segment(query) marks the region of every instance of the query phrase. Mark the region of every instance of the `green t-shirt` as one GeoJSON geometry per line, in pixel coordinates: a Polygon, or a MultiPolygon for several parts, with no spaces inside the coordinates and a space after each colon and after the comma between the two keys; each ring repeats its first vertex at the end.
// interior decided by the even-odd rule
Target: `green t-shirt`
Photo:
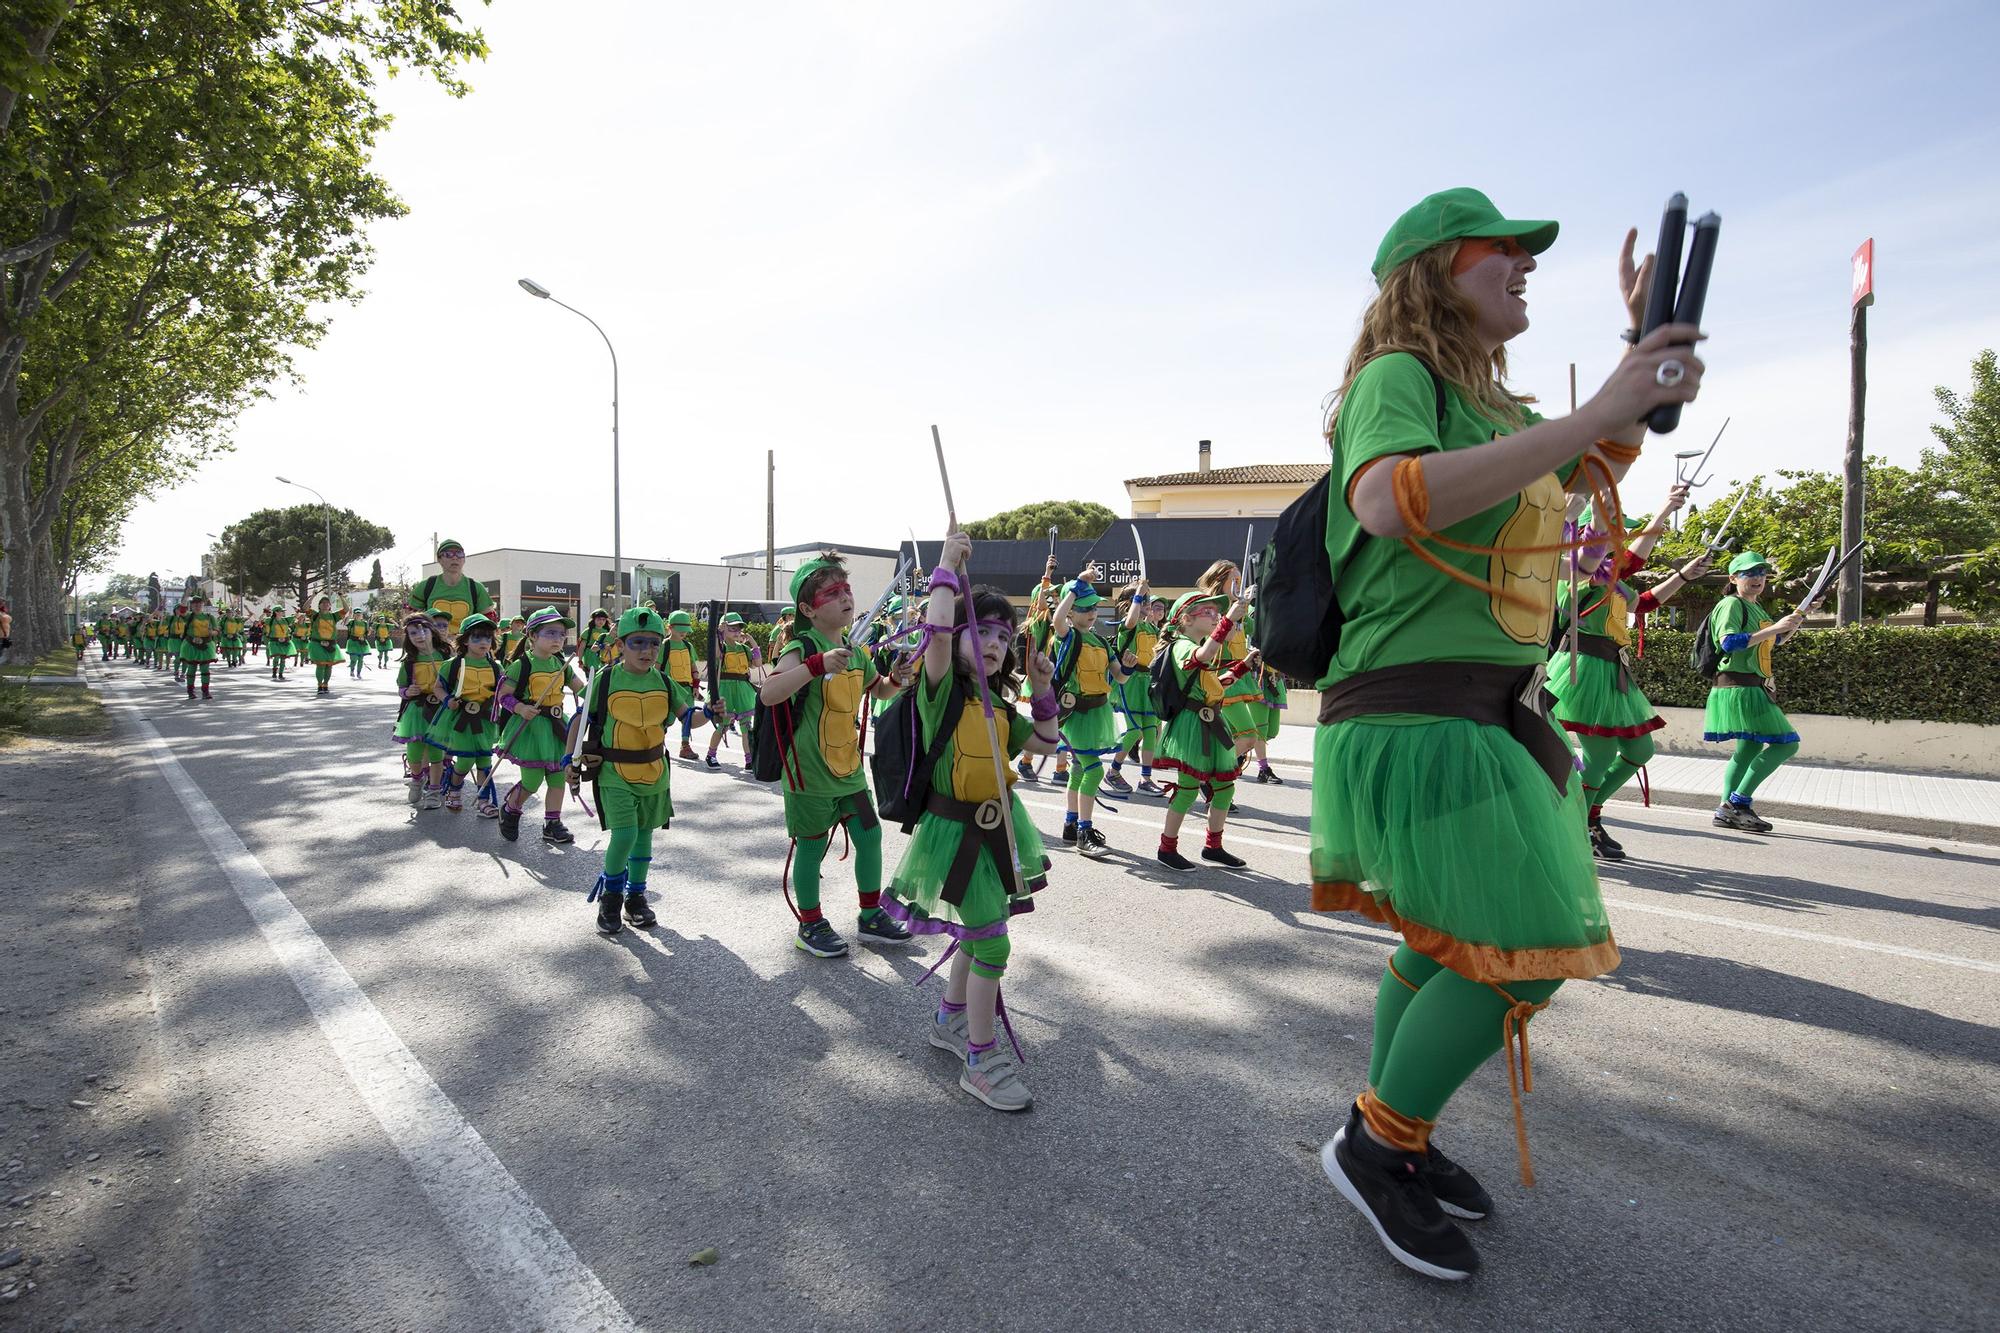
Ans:
{"type": "Polygon", "coordinates": [[[456,583],[448,582],[441,573],[420,582],[412,592],[418,606],[427,613],[445,612],[449,619],[449,632],[455,636],[463,619],[470,615],[489,611],[494,605],[491,593],[482,582],[462,575],[456,583]]]}
{"type": "MultiPolygon", "coordinates": [[[[1335,493],[1329,497],[1327,547],[1336,573],[1335,592],[1345,617],[1338,651],[1318,686],[1323,688],[1362,672],[1422,661],[1472,661],[1529,666],[1544,660],[1556,598],[1558,554],[1487,556],[1454,551],[1434,542],[1424,544],[1432,555],[1481,582],[1503,587],[1534,602],[1525,608],[1441,574],[1396,540],[1370,540],[1346,502],[1349,488],[1364,464],[1388,456],[1477,447],[1517,429],[1488,420],[1447,383],[1444,420],[1440,427],[1433,379],[1421,361],[1407,353],[1390,353],[1367,364],[1341,402],[1332,446],[1335,493]]],[[[1473,546],[1551,547],[1562,540],[1566,501],[1563,485],[1553,472],[1488,510],[1443,529],[1444,536],[1473,546]]],[[[1542,420],[1529,411],[1527,425],[1542,420]]]]}
{"type": "MultiPolygon", "coordinates": [[[[934,685],[920,675],[916,692],[925,752],[934,744],[940,727],[949,723],[954,729],[932,772],[932,790],[968,802],[979,802],[996,796],[995,773],[984,717],[974,689],[966,690],[957,719],[945,717],[952,679],[945,677],[934,685]]],[[[996,726],[1001,728],[1002,743],[1009,759],[1018,754],[1033,731],[1033,722],[993,694],[996,726]]],[[[1002,763],[1010,789],[1015,776],[1012,766],[1002,763]]]]}
{"type": "MultiPolygon", "coordinates": [[[[799,794],[829,798],[867,790],[867,778],[859,748],[858,713],[878,674],[870,654],[859,649],[850,656],[847,671],[815,678],[791,698],[795,734],[792,750],[801,784],[799,794]]],[[[777,666],[781,669],[812,654],[827,652],[838,645],[808,625],[798,624],[777,666]]],[[[793,789],[788,779],[783,788],[789,796],[793,789]]]]}
{"type": "MultiPolygon", "coordinates": [[[[1734,634],[1753,634],[1776,619],[1759,606],[1736,596],[1728,596],[1718,603],[1711,618],[1711,629],[1718,649],[1726,636],[1734,634]]],[[[1774,640],[1768,640],[1722,655],[1719,671],[1754,674],[1768,677],[1772,674],[1771,663],[1774,640]]]]}

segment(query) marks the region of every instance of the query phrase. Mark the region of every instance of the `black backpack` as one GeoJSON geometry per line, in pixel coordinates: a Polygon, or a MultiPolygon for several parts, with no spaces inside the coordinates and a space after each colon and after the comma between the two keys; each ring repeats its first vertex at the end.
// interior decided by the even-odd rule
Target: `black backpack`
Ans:
{"type": "Polygon", "coordinates": [[[1720,670],[1724,654],[1716,641],[1713,629],[1713,619],[1715,611],[1722,603],[1718,602],[1704,619],[1696,634],[1690,649],[1690,664],[1699,676],[1705,680],[1713,681],[1720,670]]]}
{"type": "Polygon", "coordinates": [[[906,834],[911,832],[927,806],[934,770],[962,712],[967,694],[954,671],[948,688],[942,724],[928,749],[922,749],[920,709],[916,700],[922,684],[898,694],[875,722],[874,747],[869,759],[878,815],[884,820],[898,824],[906,834]]]}
{"type": "MultiPolygon", "coordinates": [[[[1289,677],[1305,681],[1320,680],[1337,651],[1344,619],[1335,591],[1335,574],[1327,550],[1328,512],[1335,471],[1330,467],[1325,477],[1288,506],[1280,516],[1269,541],[1252,560],[1253,570],[1243,574],[1258,590],[1258,613],[1253,641],[1267,665],[1289,677]]],[[[1445,383],[1435,370],[1426,365],[1434,387],[1437,425],[1442,429],[1447,411],[1445,383]]]]}
{"type": "Polygon", "coordinates": [[[1186,707],[1196,701],[1183,680],[1184,673],[1173,660],[1172,647],[1174,640],[1163,634],[1156,650],[1148,688],[1149,697],[1160,726],[1164,728],[1186,707]]]}

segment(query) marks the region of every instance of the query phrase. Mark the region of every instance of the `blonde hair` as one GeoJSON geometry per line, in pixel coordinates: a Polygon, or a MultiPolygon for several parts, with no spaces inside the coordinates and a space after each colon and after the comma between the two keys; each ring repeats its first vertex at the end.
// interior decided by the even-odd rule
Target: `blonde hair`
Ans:
{"type": "Polygon", "coordinates": [[[1206,595],[1222,594],[1230,591],[1230,583],[1240,573],[1234,561],[1226,559],[1218,559],[1197,579],[1196,588],[1206,595]]]}
{"type": "Polygon", "coordinates": [[[1487,354],[1474,334],[1476,308],[1454,283],[1450,269],[1459,246],[1450,241],[1426,251],[1391,270],[1363,314],[1361,328],[1348,356],[1342,382],[1326,421],[1325,434],[1330,441],[1337,424],[1339,406],[1365,367],[1380,356],[1402,351],[1418,358],[1490,420],[1516,428],[1526,423],[1524,406],[1535,401],[1531,396],[1513,393],[1506,385],[1507,362],[1504,345],[1487,354]]]}

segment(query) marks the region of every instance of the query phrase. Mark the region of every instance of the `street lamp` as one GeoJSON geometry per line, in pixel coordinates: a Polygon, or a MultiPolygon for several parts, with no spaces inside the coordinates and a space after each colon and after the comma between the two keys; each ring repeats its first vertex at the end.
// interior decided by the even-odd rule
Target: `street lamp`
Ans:
{"type": "Polygon", "coordinates": [[[619,451],[619,400],[618,367],[615,349],[602,327],[587,314],[553,297],[550,290],[528,278],[519,278],[518,285],[528,294],[538,299],[547,300],[583,318],[598,332],[611,356],[613,380],[613,396],[612,400],[614,557],[613,584],[613,606],[622,610],[624,578],[622,560],[622,540],[619,451]]]}
{"type": "Polygon", "coordinates": [[[322,504],[326,527],[325,561],[323,587],[323,595],[331,596],[332,569],[331,552],[330,505],[316,489],[277,475],[276,480],[288,485],[307,490],[318,498],[322,504]]]}

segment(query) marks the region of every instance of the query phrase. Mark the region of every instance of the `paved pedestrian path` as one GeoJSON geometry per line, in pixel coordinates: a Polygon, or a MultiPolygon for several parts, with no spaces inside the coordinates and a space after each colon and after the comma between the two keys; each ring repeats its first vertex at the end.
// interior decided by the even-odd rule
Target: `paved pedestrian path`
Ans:
{"type": "MultiPolygon", "coordinates": [[[[1792,763],[1775,772],[1758,791],[1759,805],[1781,805],[2000,830],[2000,781],[1792,763]]],[[[1726,758],[1661,754],[1647,767],[1654,793],[1715,798],[1721,787],[1726,758]]],[[[1310,765],[1314,728],[1287,726],[1270,745],[1273,761],[1310,765]]],[[[1622,795],[1637,798],[1638,788],[1634,783],[1622,795]]]]}

